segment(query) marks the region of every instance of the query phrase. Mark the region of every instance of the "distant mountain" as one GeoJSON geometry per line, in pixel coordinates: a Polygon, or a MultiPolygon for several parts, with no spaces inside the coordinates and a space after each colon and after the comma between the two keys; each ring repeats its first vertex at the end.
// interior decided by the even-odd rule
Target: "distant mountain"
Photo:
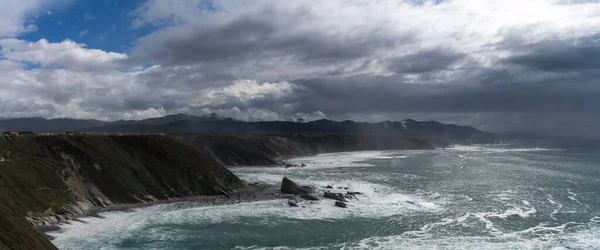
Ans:
{"type": "Polygon", "coordinates": [[[82,128],[103,126],[109,124],[107,122],[96,120],[84,120],[63,118],[51,119],[46,119],[38,117],[34,117],[32,118],[24,118],[6,119],[0,120],[0,131],[22,131],[45,132],[59,132],[74,131],[82,128]]]}
{"type": "Polygon", "coordinates": [[[347,120],[342,122],[324,119],[308,122],[274,121],[252,122],[239,121],[229,118],[221,118],[215,115],[203,116],[195,116],[183,114],[176,114],[162,117],[139,120],[121,120],[113,122],[105,122],[93,120],[59,119],[27,118],[0,120],[0,128],[7,130],[22,130],[56,132],[74,131],[85,132],[160,133],[191,133],[224,134],[304,133],[366,134],[383,135],[399,135],[429,137],[437,137],[454,142],[492,142],[496,140],[495,135],[478,130],[472,127],[441,123],[434,121],[417,121],[409,119],[402,121],[387,121],[375,123],[357,122],[347,120]]]}

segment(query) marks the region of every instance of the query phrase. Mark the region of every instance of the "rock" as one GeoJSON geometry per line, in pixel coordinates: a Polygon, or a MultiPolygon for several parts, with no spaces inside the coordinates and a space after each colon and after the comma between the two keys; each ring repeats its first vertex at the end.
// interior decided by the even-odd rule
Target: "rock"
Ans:
{"type": "Polygon", "coordinates": [[[312,191],[310,187],[302,187],[298,185],[297,184],[286,177],[284,177],[282,181],[281,192],[281,193],[286,194],[291,194],[300,195],[301,198],[308,200],[319,200],[318,198],[310,194],[312,191]]]}
{"type": "Polygon", "coordinates": [[[288,205],[291,207],[298,207],[298,206],[294,201],[290,200],[288,200],[288,205]]]}
{"type": "Polygon", "coordinates": [[[300,197],[306,200],[314,200],[312,201],[320,200],[318,198],[312,195],[308,194],[304,194],[300,195],[300,197]]]}
{"type": "Polygon", "coordinates": [[[327,185],[326,188],[328,189],[332,189],[334,188],[330,185],[327,185]]]}
{"type": "Polygon", "coordinates": [[[302,168],[306,166],[307,165],[303,163],[299,166],[301,167],[302,167],[302,168]]]}
{"type": "Polygon", "coordinates": [[[362,195],[362,193],[358,192],[348,192],[343,196],[346,198],[351,200],[353,199],[357,199],[356,196],[358,195],[362,195]]]}
{"type": "Polygon", "coordinates": [[[313,193],[315,192],[315,188],[311,186],[301,186],[303,190],[304,189],[306,191],[308,192],[306,193],[313,193]]]}
{"type": "Polygon", "coordinates": [[[335,204],[335,206],[343,208],[346,208],[347,206],[347,204],[343,202],[339,201],[336,201],[335,204]]]}
{"type": "Polygon", "coordinates": [[[324,193],[324,197],[330,199],[336,200],[338,201],[347,202],[343,194],[339,193],[334,193],[326,191],[324,193]]]}
{"type": "Polygon", "coordinates": [[[298,195],[307,194],[309,193],[309,191],[302,187],[298,185],[294,182],[286,177],[284,177],[282,181],[281,189],[281,193],[288,194],[294,194],[298,195]]]}

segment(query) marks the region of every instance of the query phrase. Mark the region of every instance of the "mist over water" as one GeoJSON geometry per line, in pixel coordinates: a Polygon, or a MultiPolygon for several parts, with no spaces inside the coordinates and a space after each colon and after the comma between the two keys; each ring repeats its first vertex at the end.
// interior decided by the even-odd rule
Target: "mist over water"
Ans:
{"type": "Polygon", "coordinates": [[[600,155],[594,151],[584,151],[530,147],[522,148],[506,145],[457,147],[445,150],[357,152],[328,154],[292,159],[294,163],[306,164],[306,168],[238,167],[232,169],[238,176],[250,182],[280,183],[284,175],[300,184],[317,186],[320,197],[327,184],[363,193],[358,200],[349,201],[347,209],[333,207],[333,201],[323,199],[316,202],[300,201],[298,208],[289,207],[284,199],[220,206],[202,206],[192,203],[165,204],[141,209],[129,213],[119,212],[101,214],[104,218],[85,218],[52,234],[54,243],[61,249],[266,249],[274,248],[359,249],[469,249],[599,249],[600,243],[600,155]]]}

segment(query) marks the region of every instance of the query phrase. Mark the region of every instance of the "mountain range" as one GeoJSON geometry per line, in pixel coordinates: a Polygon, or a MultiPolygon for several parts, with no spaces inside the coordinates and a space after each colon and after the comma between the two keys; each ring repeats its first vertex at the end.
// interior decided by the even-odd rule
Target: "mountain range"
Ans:
{"type": "Polygon", "coordinates": [[[186,133],[193,134],[197,133],[214,134],[254,134],[277,133],[320,133],[353,134],[398,135],[415,136],[427,136],[438,137],[454,141],[494,141],[495,134],[483,132],[473,127],[442,123],[434,121],[416,121],[411,119],[400,121],[386,121],[374,123],[349,121],[336,121],[324,119],[307,122],[279,121],[269,121],[249,122],[219,117],[215,115],[197,116],[182,114],[175,114],[162,117],[139,120],[121,120],[110,122],[95,120],[86,120],[62,118],[56,119],[32,118],[21,118],[0,120],[0,130],[9,131],[25,131],[58,133],[63,132],[77,132],[132,133],[166,133],[179,134],[186,133]]]}

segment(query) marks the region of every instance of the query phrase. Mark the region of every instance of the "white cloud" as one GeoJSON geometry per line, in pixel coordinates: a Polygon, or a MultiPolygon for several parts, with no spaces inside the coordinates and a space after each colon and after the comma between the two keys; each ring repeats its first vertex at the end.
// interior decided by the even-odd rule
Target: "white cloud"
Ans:
{"type": "Polygon", "coordinates": [[[136,110],[127,112],[126,111],[122,117],[126,120],[135,120],[146,119],[151,118],[162,117],[168,114],[168,112],[162,107],[158,108],[149,108],[145,110],[136,110]]]}
{"type": "Polygon", "coordinates": [[[79,44],[69,40],[58,43],[51,43],[44,39],[34,42],[29,42],[17,39],[8,38],[0,40],[0,44],[1,48],[0,53],[7,59],[14,61],[37,63],[44,67],[64,67],[71,70],[78,71],[88,71],[93,72],[110,70],[114,68],[115,61],[126,59],[127,55],[119,53],[107,52],[96,49],[87,49],[84,44],[79,44]]]}
{"type": "Polygon", "coordinates": [[[49,14],[52,13],[44,9],[46,7],[69,2],[72,0],[7,0],[2,2],[2,8],[0,8],[0,38],[7,37],[14,37],[20,34],[35,30],[35,25],[29,23],[38,11],[44,11],[49,14]]]}
{"type": "Polygon", "coordinates": [[[86,29],[82,30],[80,33],[79,31],[79,36],[80,38],[88,34],[90,30],[89,29],[86,29]]]}
{"type": "Polygon", "coordinates": [[[266,98],[275,99],[281,98],[287,96],[300,87],[287,82],[272,83],[268,82],[259,83],[252,80],[239,80],[230,85],[227,86],[210,89],[205,90],[200,99],[203,105],[212,104],[223,104],[232,99],[236,99],[242,102],[248,102],[253,100],[266,98]]]}
{"type": "MultiPolygon", "coordinates": [[[[552,39],[571,39],[595,34],[600,28],[600,3],[595,1],[581,4],[567,4],[563,1],[551,0],[505,0],[448,0],[435,5],[433,1],[426,1],[422,5],[410,0],[340,0],[318,1],[313,0],[293,1],[266,0],[256,1],[223,0],[214,2],[216,11],[201,4],[205,1],[168,1],[150,0],[136,11],[136,26],[159,25],[167,27],[139,40],[133,56],[161,62],[181,62],[185,64],[203,62],[208,51],[231,50],[236,56],[254,49],[262,51],[254,58],[242,57],[244,61],[233,62],[238,77],[277,79],[312,77],[334,73],[343,75],[360,74],[389,75],[383,64],[388,58],[403,56],[419,51],[442,47],[448,50],[469,55],[466,61],[456,64],[455,68],[470,67],[475,63],[477,67],[496,66],[498,61],[512,55],[512,51],[501,46],[508,39],[517,39],[521,43],[532,43],[552,39]],[[358,55],[324,63],[302,62],[294,53],[299,44],[292,44],[282,47],[286,41],[293,40],[305,43],[315,37],[322,37],[328,43],[348,53],[354,52],[358,55]],[[238,37],[227,33],[239,25],[239,29],[243,30],[244,25],[235,23],[248,20],[269,23],[264,29],[274,29],[262,36],[258,33],[238,37]],[[213,46],[202,47],[211,37],[202,36],[203,32],[224,37],[213,46]],[[367,51],[367,55],[359,53],[361,48],[367,51]],[[357,43],[347,48],[341,47],[352,43],[357,43]],[[253,42],[248,44],[244,39],[253,42]]],[[[333,55],[339,51],[329,49],[313,56],[325,57],[328,52],[333,55]]],[[[222,51],[221,59],[228,60],[229,53],[222,51]]],[[[301,51],[310,54],[310,46],[301,51]]],[[[319,52],[319,48],[309,43],[315,51],[319,52]]]]}

